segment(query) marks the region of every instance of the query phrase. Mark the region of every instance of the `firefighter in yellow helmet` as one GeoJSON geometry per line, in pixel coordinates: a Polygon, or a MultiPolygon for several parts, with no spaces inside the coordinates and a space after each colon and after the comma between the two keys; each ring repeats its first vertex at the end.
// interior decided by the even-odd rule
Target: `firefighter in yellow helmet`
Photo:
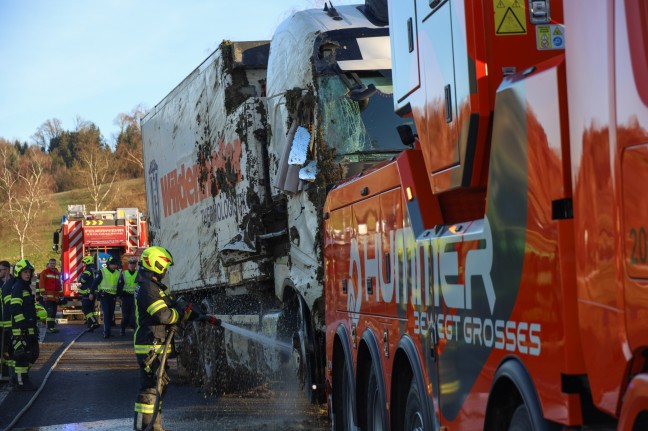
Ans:
{"type": "Polygon", "coordinates": [[[28,373],[31,366],[35,363],[39,356],[39,350],[36,305],[35,297],[31,289],[31,282],[35,268],[28,260],[23,259],[16,263],[14,269],[15,280],[12,289],[11,299],[12,329],[12,340],[14,363],[14,376],[12,376],[12,383],[17,390],[34,390],[37,388],[31,384],[28,373]]]}
{"type": "MultiPolygon", "coordinates": [[[[134,347],[138,363],[140,367],[140,387],[138,397],[135,404],[135,430],[144,430],[153,421],[152,429],[156,431],[162,431],[160,407],[165,390],[166,376],[157,383],[156,376],[161,364],[160,356],[164,353],[164,341],[172,326],[176,325],[186,320],[207,320],[206,316],[191,311],[191,307],[181,300],[174,300],[170,291],[162,282],[169,267],[173,265],[173,258],[170,252],[163,247],[153,246],[148,248],[142,253],[138,278],[138,283],[135,289],[135,308],[137,328],[134,339],[134,347]],[[157,413],[153,419],[156,407],[156,385],[160,390],[157,402],[157,413]]],[[[174,349],[172,343],[168,350],[174,349]]]]}
{"type": "Polygon", "coordinates": [[[96,328],[100,326],[95,312],[95,299],[93,295],[91,295],[91,288],[95,278],[96,272],[96,268],[94,264],[94,259],[92,255],[87,255],[82,258],[82,262],[84,265],[84,270],[78,279],[80,286],[78,292],[81,296],[81,305],[89,332],[93,332],[96,328]]]}

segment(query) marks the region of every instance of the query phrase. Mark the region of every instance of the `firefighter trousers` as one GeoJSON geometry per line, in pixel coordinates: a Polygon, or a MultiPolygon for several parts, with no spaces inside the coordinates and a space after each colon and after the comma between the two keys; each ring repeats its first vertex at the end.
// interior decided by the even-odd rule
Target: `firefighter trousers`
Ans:
{"type": "Polygon", "coordinates": [[[122,314],[121,327],[121,332],[124,333],[127,328],[130,327],[134,329],[136,328],[136,324],[134,312],[134,295],[124,294],[121,300],[121,310],[122,314]]]}
{"type": "Polygon", "coordinates": [[[105,338],[110,337],[111,335],[111,328],[113,324],[114,318],[115,309],[116,301],[116,295],[109,294],[104,292],[100,295],[100,300],[103,316],[103,333],[105,338]]]}
{"type": "Polygon", "coordinates": [[[53,329],[56,325],[56,317],[58,306],[57,302],[52,301],[44,301],[43,305],[46,310],[47,314],[46,324],[48,329],[53,329]]]}
{"type": "Polygon", "coordinates": [[[2,378],[9,378],[13,372],[14,365],[12,341],[12,333],[10,328],[3,328],[1,334],[2,341],[0,361],[1,365],[1,374],[2,378]]]}
{"type": "Polygon", "coordinates": [[[96,327],[98,325],[98,321],[96,317],[95,308],[95,300],[90,300],[87,296],[83,296],[81,302],[82,311],[86,320],[87,327],[90,328],[96,327]]]}
{"type": "Polygon", "coordinates": [[[14,346],[14,377],[11,379],[20,384],[29,380],[28,372],[31,366],[35,363],[39,356],[39,347],[38,336],[33,334],[18,337],[14,336],[12,341],[14,346]]]}
{"type": "MultiPolygon", "coordinates": [[[[160,362],[158,357],[150,366],[147,372],[146,366],[140,356],[144,355],[138,355],[139,368],[140,387],[134,410],[134,429],[140,431],[146,429],[153,418],[155,407],[157,379],[157,373],[160,362]]],[[[161,431],[165,429],[162,426],[162,400],[166,391],[166,385],[168,381],[166,375],[167,365],[161,383],[161,391],[158,403],[158,412],[152,428],[155,431],[161,431]]]]}

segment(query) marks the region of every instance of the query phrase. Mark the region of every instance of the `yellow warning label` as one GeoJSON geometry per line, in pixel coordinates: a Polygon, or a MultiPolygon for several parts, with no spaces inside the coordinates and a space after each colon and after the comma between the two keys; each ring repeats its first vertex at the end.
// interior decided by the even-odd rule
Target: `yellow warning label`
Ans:
{"type": "Polygon", "coordinates": [[[519,35],[527,33],[526,8],[525,6],[526,0],[493,0],[494,8],[495,32],[498,35],[519,35]]]}

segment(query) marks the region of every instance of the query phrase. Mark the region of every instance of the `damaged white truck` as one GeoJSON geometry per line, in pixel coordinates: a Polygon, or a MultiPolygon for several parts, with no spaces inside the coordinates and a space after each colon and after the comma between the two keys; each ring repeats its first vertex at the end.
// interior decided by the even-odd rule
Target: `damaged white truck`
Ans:
{"type": "Polygon", "coordinates": [[[294,369],[311,401],[324,402],[325,345],[322,240],[323,208],[327,187],[403,150],[396,127],[404,122],[393,113],[390,52],[386,0],[366,1],[365,5],[298,11],[279,26],[270,42],[225,42],[142,119],[143,145],[150,242],[170,249],[175,261],[166,280],[172,290],[226,321],[275,338],[293,347],[288,354],[230,332],[196,325],[184,332],[179,363],[208,391],[227,391],[259,383],[286,370],[294,369]]]}

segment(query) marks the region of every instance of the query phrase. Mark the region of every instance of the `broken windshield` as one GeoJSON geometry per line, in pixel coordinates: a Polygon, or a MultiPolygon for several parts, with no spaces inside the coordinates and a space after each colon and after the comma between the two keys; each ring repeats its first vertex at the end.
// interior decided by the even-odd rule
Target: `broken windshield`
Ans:
{"type": "Polygon", "coordinates": [[[343,155],[365,153],[388,153],[399,152],[405,149],[396,130],[397,125],[410,124],[414,131],[414,124],[412,119],[398,117],[394,112],[392,79],[381,76],[360,76],[361,81],[367,86],[372,83],[378,90],[373,96],[366,100],[358,102],[351,100],[347,95],[348,89],[337,75],[327,75],[319,78],[319,99],[322,115],[323,135],[328,145],[335,148],[338,155],[343,155]]]}

